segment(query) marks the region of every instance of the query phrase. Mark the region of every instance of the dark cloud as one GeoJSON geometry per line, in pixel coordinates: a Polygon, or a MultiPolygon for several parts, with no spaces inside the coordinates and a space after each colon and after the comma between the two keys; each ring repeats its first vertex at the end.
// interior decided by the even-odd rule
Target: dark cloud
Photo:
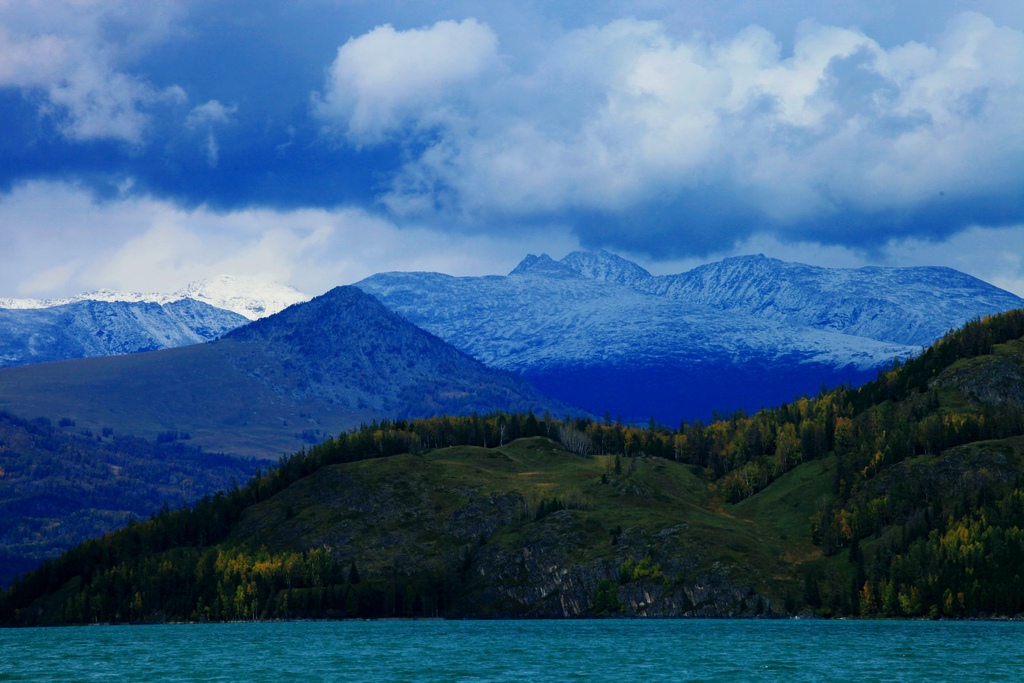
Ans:
{"type": "Polygon", "coordinates": [[[0,71],[0,189],[34,179],[72,180],[111,201],[124,196],[154,196],[188,207],[205,205],[215,210],[356,206],[393,220],[466,233],[528,229],[548,223],[569,226],[583,245],[673,257],[716,253],[761,232],[824,244],[879,248],[895,237],[943,238],[974,224],[997,226],[1024,221],[1024,145],[1018,113],[1024,105],[1024,19],[1017,3],[980,3],[985,14],[954,15],[960,3],[861,3],[675,2],[520,3],[440,2],[221,2],[177,4],[157,19],[112,0],[88,5],[76,22],[51,23],[24,10],[0,12],[9,67],[0,71]],[[348,88],[416,35],[464,48],[463,71],[426,55],[406,54],[422,82],[437,84],[412,96],[408,82],[375,80],[375,90],[348,88]],[[338,48],[376,39],[371,61],[344,63],[338,48]]]}

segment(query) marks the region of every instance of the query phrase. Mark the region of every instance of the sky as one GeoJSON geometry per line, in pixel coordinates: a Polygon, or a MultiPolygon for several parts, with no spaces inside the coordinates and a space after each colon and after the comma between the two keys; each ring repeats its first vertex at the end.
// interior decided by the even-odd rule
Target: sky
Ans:
{"type": "Polygon", "coordinates": [[[387,270],[431,270],[457,275],[506,274],[529,252],[561,257],[574,249],[608,249],[663,275],[749,252],[829,267],[945,265],[1024,295],[1024,4],[1018,0],[788,0],[605,0],[501,3],[464,0],[0,0],[0,297],[58,297],[93,289],[172,291],[193,280],[225,274],[265,277],[313,294],[387,270]]]}

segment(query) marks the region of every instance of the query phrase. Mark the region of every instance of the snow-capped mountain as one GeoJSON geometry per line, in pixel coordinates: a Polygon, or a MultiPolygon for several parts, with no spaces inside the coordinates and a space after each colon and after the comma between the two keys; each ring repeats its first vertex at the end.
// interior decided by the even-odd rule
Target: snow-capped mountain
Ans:
{"type": "Polygon", "coordinates": [[[18,310],[0,309],[0,367],[14,366],[78,358],[116,355],[176,347],[209,341],[250,321],[240,315],[189,299],[165,303],[85,300],[51,307],[18,310]]]}
{"type": "Polygon", "coordinates": [[[825,268],[787,262],[759,255],[730,258],[675,275],[653,276],[635,264],[608,252],[573,252],[559,262],[585,277],[624,284],[645,292],[727,311],[749,314],[759,318],[919,347],[928,345],[948,331],[977,317],[1024,306],[1024,299],[954,269],[939,267],[868,267],[856,269],[825,268]]]}
{"type": "Polygon", "coordinates": [[[254,279],[226,276],[198,281],[170,294],[123,292],[101,290],[61,299],[0,299],[0,367],[68,359],[114,355],[169,348],[209,341],[251,321],[274,314],[293,304],[307,301],[310,297],[289,287],[254,279]]]}
{"type": "Polygon", "coordinates": [[[713,410],[752,409],[788,401],[803,393],[815,393],[823,383],[864,382],[895,358],[913,355],[950,329],[978,316],[1024,306],[1024,300],[965,274],[946,268],[868,268],[853,270],[818,268],[756,256],[728,259],[676,275],[654,276],[638,265],[608,252],[573,252],[558,262],[545,255],[527,257],[506,277],[457,278],[434,273],[383,273],[356,284],[403,316],[487,364],[522,374],[551,396],[600,414],[606,409],[637,421],[652,415],[665,422],[710,415],[713,410]]]}
{"type": "Polygon", "coordinates": [[[188,299],[204,303],[216,308],[234,312],[250,320],[255,320],[277,313],[291,305],[308,301],[311,297],[288,286],[254,278],[223,275],[218,277],[195,281],[172,293],[153,293],[121,292],[103,289],[83,293],[75,296],[55,299],[20,299],[0,297],[0,309],[25,310],[49,308],[87,301],[166,304],[188,299]]]}

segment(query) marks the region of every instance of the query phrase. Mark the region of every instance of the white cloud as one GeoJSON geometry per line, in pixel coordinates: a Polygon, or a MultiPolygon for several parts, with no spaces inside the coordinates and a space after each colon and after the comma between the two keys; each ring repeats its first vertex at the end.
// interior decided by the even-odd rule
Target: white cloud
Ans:
{"type": "Polygon", "coordinates": [[[97,288],[137,291],[173,291],[194,280],[227,273],[276,280],[314,295],[386,270],[428,270],[460,275],[507,273],[529,252],[562,254],[579,247],[566,228],[552,226],[512,237],[455,234],[423,227],[401,227],[358,208],[285,210],[251,209],[224,213],[201,207],[189,211],[163,201],[134,197],[97,203],[84,190],[68,184],[35,182],[20,186],[0,201],[0,238],[6,247],[0,256],[0,296],[44,298],[69,295],[97,288]]]}
{"type": "Polygon", "coordinates": [[[195,107],[187,114],[185,125],[191,129],[195,129],[216,124],[225,124],[230,122],[231,118],[238,110],[238,106],[234,105],[227,107],[215,99],[195,107]]]}
{"type": "Polygon", "coordinates": [[[345,43],[331,68],[328,92],[318,103],[318,114],[346,127],[351,140],[361,145],[384,141],[401,130],[429,127],[438,133],[395,177],[383,200],[398,216],[428,215],[439,207],[486,222],[496,215],[528,217],[576,210],[620,212],[715,186],[727,196],[708,194],[708,201],[742,203],[776,226],[823,220],[846,211],[871,213],[911,211],[933,204],[941,196],[961,200],[1019,190],[1024,172],[1024,138],[1019,113],[1024,110],[1024,34],[975,13],[957,15],[931,44],[912,42],[886,47],[857,30],[804,22],[786,55],[776,36],[754,25],[726,39],[676,38],[660,22],[626,19],[563,34],[539,56],[504,56],[501,69],[488,69],[486,83],[470,89],[457,87],[493,63],[495,39],[489,28],[471,21],[444,24],[446,33],[462,26],[451,50],[432,39],[442,23],[421,32],[397,32],[385,26],[345,43]],[[471,42],[471,57],[449,60],[471,42]],[[424,61],[414,69],[408,60],[417,54],[424,61]]]}
{"type": "MultiPolygon", "coordinates": [[[[85,191],[68,184],[35,182],[20,186],[0,201],[0,237],[6,247],[0,255],[0,297],[57,297],[97,288],[138,291],[173,291],[192,281],[226,273],[275,280],[314,295],[383,271],[434,271],[457,275],[506,274],[528,253],[547,253],[556,258],[581,247],[566,227],[550,226],[506,235],[462,234],[426,227],[401,227],[357,208],[280,211],[255,209],[223,213],[201,208],[186,210],[166,202],[138,197],[97,203],[85,191]]],[[[952,267],[1024,296],[1024,225],[1002,228],[976,227],[945,240],[891,239],[882,250],[870,251],[806,241],[788,241],[766,233],[756,234],[706,257],[658,262],[639,254],[622,253],[657,274],[680,273],[708,261],[755,252],[785,260],[832,267],[944,265],[952,267]]]]}
{"type": "Polygon", "coordinates": [[[180,2],[136,3],[126,0],[35,0],[30,2],[0,4],[0,87],[13,87],[43,94],[45,104],[40,110],[55,119],[62,133],[71,140],[115,139],[134,145],[141,145],[150,122],[149,110],[156,105],[183,103],[187,96],[177,85],[158,87],[131,73],[125,65],[166,37],[180,10],[180,2]]]}
{"type": "Polygon", "coordinates": [[[329,69],[325,92],[314,98],[314,113],[322,119],[341,125],[352,142],[366,144],[379,142],[411,121],[433,125],[446,119],[446,102],[497,62],[497,38],[489,27],[470,18],[461,22],[441,21],[422,29],[397,31],[390,25],[380,26],[366,34],[351,39],[338,49],[337,57],[329,69]]]}
{"type": "Polygon", "coordinates": [[[192,131],[206,131],[203,147],[209,168],[216,168],[219,161],[219,142],[213,130],[215,126],[230,123],[232,117],[238,110],[238,105],[227,107],[215,99],[193,108],[186,117],[185,127],[192,131]]]}

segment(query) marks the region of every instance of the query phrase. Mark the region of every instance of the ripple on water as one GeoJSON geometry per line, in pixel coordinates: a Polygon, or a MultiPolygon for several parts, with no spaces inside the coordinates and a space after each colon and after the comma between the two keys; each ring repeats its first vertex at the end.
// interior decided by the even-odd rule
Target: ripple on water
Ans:
{"type": "Polygon", "coordinates": [[[390,681],[527,681],[536,682],[604,679],[658,681],[924,681],[947,680],[1024,681],[1024,624],[973,622],[868,622],[600,620],[596,621],[431,621],[250,623],[0,630],[0,681],[108,681],[129,679],[174,683],[181,681],[390,681]]]}

